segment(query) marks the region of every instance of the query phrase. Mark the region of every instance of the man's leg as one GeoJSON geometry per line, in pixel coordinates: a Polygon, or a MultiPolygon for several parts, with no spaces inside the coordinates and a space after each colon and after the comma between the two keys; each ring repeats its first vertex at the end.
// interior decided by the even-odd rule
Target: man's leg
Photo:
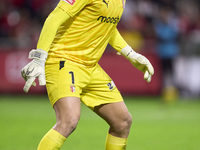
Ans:
{"type": "Polygon", "coordinates": [[[110,126],[106,141],[106,150],[126,150],[127,140],[132,122],[132,118],[124,102],[118,102],[116,103],[112,103],[98,106],[94,108],[94,111],[107,122],[110,126]]]}
{"type": "Polygon", "coordinates": [[[67,98],[62,98],[59,100],[54,104],[54,108],[56,115],[57,122],[55,126],[46,134],[40,142],[38,148],[38,150],[59,150],[68,136],[74,131],[77,125],[80,118],[80,112],[81,108],[80,103],[80,99],[76,97],[65,97],[67,98]]]}

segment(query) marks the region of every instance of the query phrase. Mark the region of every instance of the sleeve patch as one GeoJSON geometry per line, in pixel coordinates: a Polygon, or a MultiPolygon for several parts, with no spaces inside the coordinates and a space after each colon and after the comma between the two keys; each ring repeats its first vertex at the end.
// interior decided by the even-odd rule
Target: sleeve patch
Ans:
{"type": "Polygon", "coordinates": [[[71,5],[73,5],[75,2],[75,0],[62,0],[65,2],[71,5]]]}

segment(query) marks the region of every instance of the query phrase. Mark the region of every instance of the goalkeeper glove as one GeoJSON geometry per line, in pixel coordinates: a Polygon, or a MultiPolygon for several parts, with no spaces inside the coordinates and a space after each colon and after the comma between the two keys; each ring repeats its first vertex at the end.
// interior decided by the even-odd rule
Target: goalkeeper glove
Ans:
{"type": "Polygon", "coordinates": [[[45,73],[45,68],[44,68],[46,60],[48,55],[47,52],[41,49],[34,49],[30,51],[29,55],[29,59],[34,59],[29,63],[21,70],[21,74],[24,79],[26,82],[24,87],[23,90],[27,93],[31,86],[36,86],[35,80],[37,77],[39,81],[39,85],[44,85],[46,84],[45,73]]]}
{"type": "Polygon", "coordinates": [[[152,65],[151,64],[148,59],[140,54],[136,53],[128,44],[126,47],[121,50],[120,54],[121,54],[127,58],[132,64],[135,67],[144,73],[144,79],[149,83],[151,81],[151,77],[154,73],[154,69],[152,65]]]}

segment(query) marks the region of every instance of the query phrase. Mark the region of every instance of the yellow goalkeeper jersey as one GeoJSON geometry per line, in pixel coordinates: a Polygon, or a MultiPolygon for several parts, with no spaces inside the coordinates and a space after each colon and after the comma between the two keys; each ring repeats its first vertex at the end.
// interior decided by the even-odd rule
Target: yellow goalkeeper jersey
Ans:
{"type": "Polygon", "coordinates": [[[57,6],[62,9],[68,13],[72,17],[69,19],[59,27],[53,42],[49,51],[49,56],[46,63],[56,63],[61,60],[69,60],[74,62],[88,67],[92,67],[98,62],[102,55],[109,41],[109,40],[121,17],[124,9],[125,4],[125,0],[61,0],[57,6]]]}

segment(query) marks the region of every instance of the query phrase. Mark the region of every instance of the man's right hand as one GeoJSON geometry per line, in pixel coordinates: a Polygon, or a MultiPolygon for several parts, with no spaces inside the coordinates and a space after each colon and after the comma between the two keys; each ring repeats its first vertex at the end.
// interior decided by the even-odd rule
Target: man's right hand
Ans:
{"type": "Polygon", "coordinates": [[[47,56],[48,55],[46,51],[40,49],[34,50],[30,51],[29,56],[30,59],[34,59],[29,63],[23,68],[22,67],[21,74],[22,76],[26,82],[24,87],[23,90],[27,93],[32,85],[35,86],[36,86],[35,80],[37,77],[39,81],[39,85],[43,86],[44,85],[46,84],[45,73],[45,64],[47,56]]]}

